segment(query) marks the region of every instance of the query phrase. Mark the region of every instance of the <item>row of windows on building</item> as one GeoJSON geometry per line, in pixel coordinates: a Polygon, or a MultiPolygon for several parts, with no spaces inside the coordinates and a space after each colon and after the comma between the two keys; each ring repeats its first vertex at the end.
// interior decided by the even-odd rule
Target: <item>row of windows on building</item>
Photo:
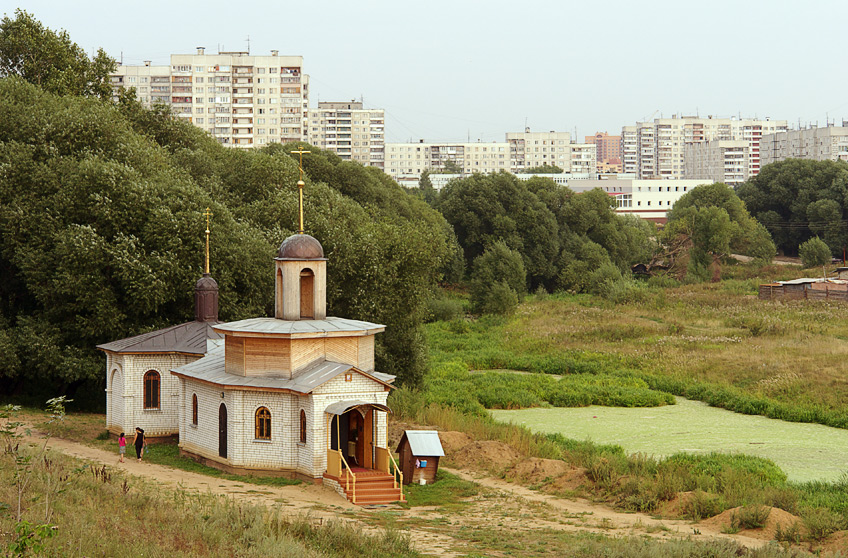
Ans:
{"type": "MultiPolygon", "coordinates": [[[[144,376],[144,410],[154,410],[160,408],[160,395],[161,375],[156,371],[148,371],[144,376]]],[[[259,407],[255,413],[255,439],[271,441],[271,413],[267,407],[259,407]]],[[[306,443],[306,412],[301,408],[300,413],[300,443],[306,443]]],[[[198,422],[198,401],[197,394],[192,394],[192,425],[197,426],[198,422]]]]}

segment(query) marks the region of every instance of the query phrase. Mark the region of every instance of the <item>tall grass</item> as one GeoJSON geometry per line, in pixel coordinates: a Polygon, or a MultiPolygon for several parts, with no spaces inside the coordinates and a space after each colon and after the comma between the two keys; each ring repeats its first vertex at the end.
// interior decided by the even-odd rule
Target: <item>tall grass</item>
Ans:
{"type": "MultiPolygon", "coordinates": [[[[364,534],[357,527],[341,522],[331,522],[320,525],[307,516],[293,516],[261,506],[242,503],[229,498],[181,491],[171,492],[136,478],[127,477],[106,467],[94,469],[60,454],[49,454],[49,467],[40,462],[28,496],[24,519],[35,525],[47,522],[55,526],[54,535],[45,541],[41,556],[169,556],[254,557],[281,556],[304,557],[353,557],[418,556],[407,536],[392,530],[375,535],[364,534]],[[61,479],[63,488],[52,505],[52,517],[45,518],[43,495],[47,489],[46,479],[51,476],[61,479]]],[[[11,455],[1,455],[0,460],[0,503],[10,503],[13,468],[10,464],[11,455]]],[[[0,532],[5,539],[0,542],[5,548],[16,538],[14,517],[0,513],[0,532]]]]}

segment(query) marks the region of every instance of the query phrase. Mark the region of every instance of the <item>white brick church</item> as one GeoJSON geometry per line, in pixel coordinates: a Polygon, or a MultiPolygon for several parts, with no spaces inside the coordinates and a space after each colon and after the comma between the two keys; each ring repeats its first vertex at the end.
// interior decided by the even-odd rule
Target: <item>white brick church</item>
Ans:
{"type": "Polygon", "coordinates": [[[196,283],[196,321],[98,346],[107,356],[107,426],[110,432],[133,432],[137,425],[154,437],[178,434],[181,453],[214,467],[242,474],[277,474],[324,482],[357,503],[378,503],[402,499],[394,474],[396,466],[387,444],[388,395],[395,377],[374,370],[374,342],[384,325],[326,316],[326,260],[320,242],[302,232],[284,240],[275,259],[275,315],[221,324],[217,319],[217,283],[207,273],[196,283]]]}

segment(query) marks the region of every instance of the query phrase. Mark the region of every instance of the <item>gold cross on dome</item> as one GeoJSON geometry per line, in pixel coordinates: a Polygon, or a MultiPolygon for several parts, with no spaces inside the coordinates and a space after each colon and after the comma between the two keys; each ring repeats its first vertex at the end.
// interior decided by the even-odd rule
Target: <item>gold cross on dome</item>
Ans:
{"type": "Polygon", "coordinates": [[[299,154],[299,180],[297,184],[299,189],[299,220],[300,227],[298,233],[300,234],[304,234],[303,204],[303,189],[305,185],[303,180],[302,155],[311,153],[312,151],[304,150],[302,145],[298,150],[290,152],[293,154],[299,154]]]}
{"type": "Polygon", "coordinates": [[[204,273],[208,275],[210,273],[209,256],[209,247],[210,225],[210,218],[213,214],[208,206],[203,214],[206,218],[206,231],[205,229],[206,239],[205,268],[204,273]]]}

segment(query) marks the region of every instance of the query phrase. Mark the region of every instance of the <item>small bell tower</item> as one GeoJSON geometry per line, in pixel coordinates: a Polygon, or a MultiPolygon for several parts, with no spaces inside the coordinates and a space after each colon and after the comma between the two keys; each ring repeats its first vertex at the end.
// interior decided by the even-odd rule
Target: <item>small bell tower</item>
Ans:
{"type": "Polygon", "coordinates": [[[299,192],[299,232],[285,239],[279,249],[275,262],[275,318],[287,320],[322,320],[326,318],[326,264],[327,260],[324,256],[323,248],[318,240],[304,232],[303,204],[303,189],[305,185],[303,178],[302,155],[310,153],[302,148],[291,152],[300,156],[299,168],[300,178],[297,184],[299,192]]]}

